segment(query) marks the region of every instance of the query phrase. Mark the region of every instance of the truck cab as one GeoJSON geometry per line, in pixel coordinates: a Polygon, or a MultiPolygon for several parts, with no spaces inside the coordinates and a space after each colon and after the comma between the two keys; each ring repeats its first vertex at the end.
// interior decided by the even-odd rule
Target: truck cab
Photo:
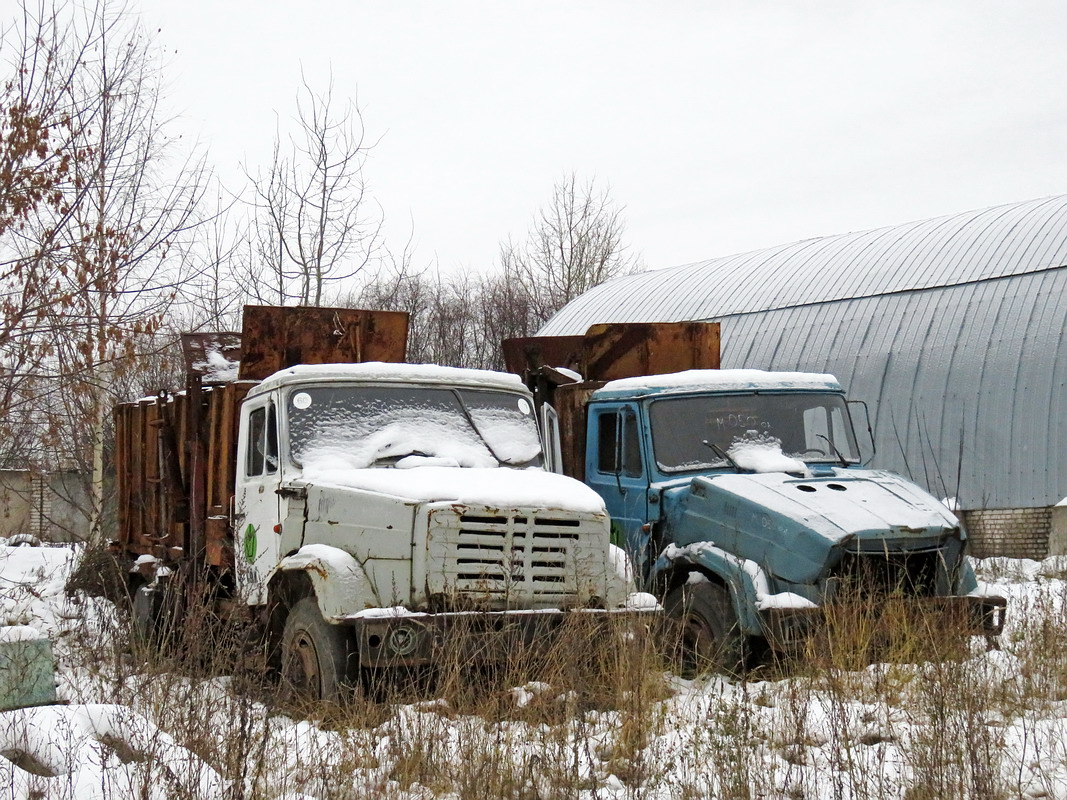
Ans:
{"type": "Polygon", "coordinates": [[[738,646],[746,636],[786,651],[800,646],[827,604],[874,596],[899,596],[955,618],[965,632],[995,635],[1001,630],[1004,600],[982,595],[965,555],[966,533],[956,516],[934,497],[898,475],[864,468],[844,389],[830,375],[740,370],[695,370],[611,381],[591,393],[586,407],[585,482],[602,497],[611,516],[613,537],[627,550],[647,582],[691,627],[691,645],[701,646],[700,638],[729,639],[726,651],[709,656],[731,669],[742,655],[738,646]]]}
{"type": "Polygon", "coordinates": [[[597,491],[612,518],[612,539],[627,551],[645,585],[682,624],[681,654],[690,670],[702,665],[729,672],[740,669],[751,652],[765,647],[793,654],[807,647],[832,608],[902,604],[907,614],[923,614],[927,623],[968,634],[996,636],[1003,626],[1005,598],[986,596],[965,556],[967,535],[960,521],[943,503],[903,477],[864,466],[845,392],[833,375],[718,368],[718,325],[714,323],[645,323],[595,326],[583,337],[529,338],[504,342],[510,368],[524,375],[543,405],[559,412],[542,414],[549,438],[559,437],[562,469],[597,491]],[[689,363],[699,368],[664,370],[663,366],[689,363]]]}

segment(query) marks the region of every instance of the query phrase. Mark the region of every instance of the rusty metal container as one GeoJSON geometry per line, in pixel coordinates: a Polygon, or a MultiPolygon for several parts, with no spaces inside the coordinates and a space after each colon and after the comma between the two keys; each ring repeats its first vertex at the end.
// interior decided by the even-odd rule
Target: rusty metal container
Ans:
{"type": "Polygon", "coordinates": [[[131,555],[151,554],[166,560],[192,559],[200,565],[227,571],[233,564],[232,537],[228,526],[234,490],[240,402],[259,381],[279,370],[296,364],[355,363],[366,361],[404,362],[408,320],[407,313],[325,308],[245,306],[242,334],[230,332],[187,334],[181,338],[187,373],[185,389],[118,405],[114,410],[115,432],[114,462],[118,500],[118,528],[113,546],[131,555]]]}

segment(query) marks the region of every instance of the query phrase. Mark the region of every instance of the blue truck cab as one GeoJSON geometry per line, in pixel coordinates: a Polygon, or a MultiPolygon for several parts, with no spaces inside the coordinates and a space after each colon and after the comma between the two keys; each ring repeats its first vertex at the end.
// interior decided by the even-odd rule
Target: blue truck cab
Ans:
{"type": "MultiPolygon", "coordinates": [[[[542,424],[558,452],[557,468],[583,480],[604,498],[616,543],[625,548],[646,588],[660,597],[669,615],[680,621],[683,667],[693,672],[708,667],[727,672],[740,671],[751,653],[766,649],[789,654],[800,653],[827,618],[828,608],[863,600],[876,607],[892,598],[936,624],[970,635],[996,636],[1002,630],[1006,601],[981,589],[965,556],[967,534],[957,517],[939,500],[901,476],[865,467],[845,392],[833,375],[705,368],[596,382],[549,368],[527,372],[541,388],[542,424]]],[[[873,452],[873,439],[864,439],[867,457],[873,452]]]]}

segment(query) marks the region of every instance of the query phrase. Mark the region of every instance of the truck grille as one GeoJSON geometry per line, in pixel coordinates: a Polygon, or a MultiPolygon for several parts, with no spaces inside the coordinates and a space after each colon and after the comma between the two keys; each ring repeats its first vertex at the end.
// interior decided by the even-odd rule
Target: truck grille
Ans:
{"type": "Polygon", "coordinates": [[[857,599],[883,597],[893,595],[908,597],[931,597],[937,594],[938,578],[945,572],[944,555],[940,549],[916,552],[874,552],[866,553],[846,552],[833,574],[840,582],[837,596],[857,599]]]}
{"type": "Polygon", "coordinates": [[[579,589],[580,576],[603,575],[603,565],[591,563],[598,551],[594,546],[603,530],[597,519],[548,512],[534,513],[478,513],[472,510],[438,509],[432,513],[428,535],[427,587],[431,595],[479,597],[496,605],[512,605],[516,602],[537,604],[538,599],[557,604],[559,600],[575,596],[579,589]]]}

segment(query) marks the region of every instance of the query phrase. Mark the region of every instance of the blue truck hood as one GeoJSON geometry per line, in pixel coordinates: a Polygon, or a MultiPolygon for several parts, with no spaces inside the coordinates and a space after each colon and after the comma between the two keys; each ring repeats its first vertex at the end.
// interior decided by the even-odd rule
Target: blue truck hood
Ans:
{"type": "Polygon", "coordinates": [[[674,518],[678,544],[706,540],[731,553],[764,565],[773,575],[793,583],[811,583],[834,562],[829,551],[839,545],[862,550],[907,550],[938,546],[947,534],[958,534],[959,522],[942,503],[915,485],[891,473],[879,471],[834,469],[831,475],[801,478],[782,473],[704,475],[693,478],[688,486],[668,488],[665,507],[674,518]]]}

